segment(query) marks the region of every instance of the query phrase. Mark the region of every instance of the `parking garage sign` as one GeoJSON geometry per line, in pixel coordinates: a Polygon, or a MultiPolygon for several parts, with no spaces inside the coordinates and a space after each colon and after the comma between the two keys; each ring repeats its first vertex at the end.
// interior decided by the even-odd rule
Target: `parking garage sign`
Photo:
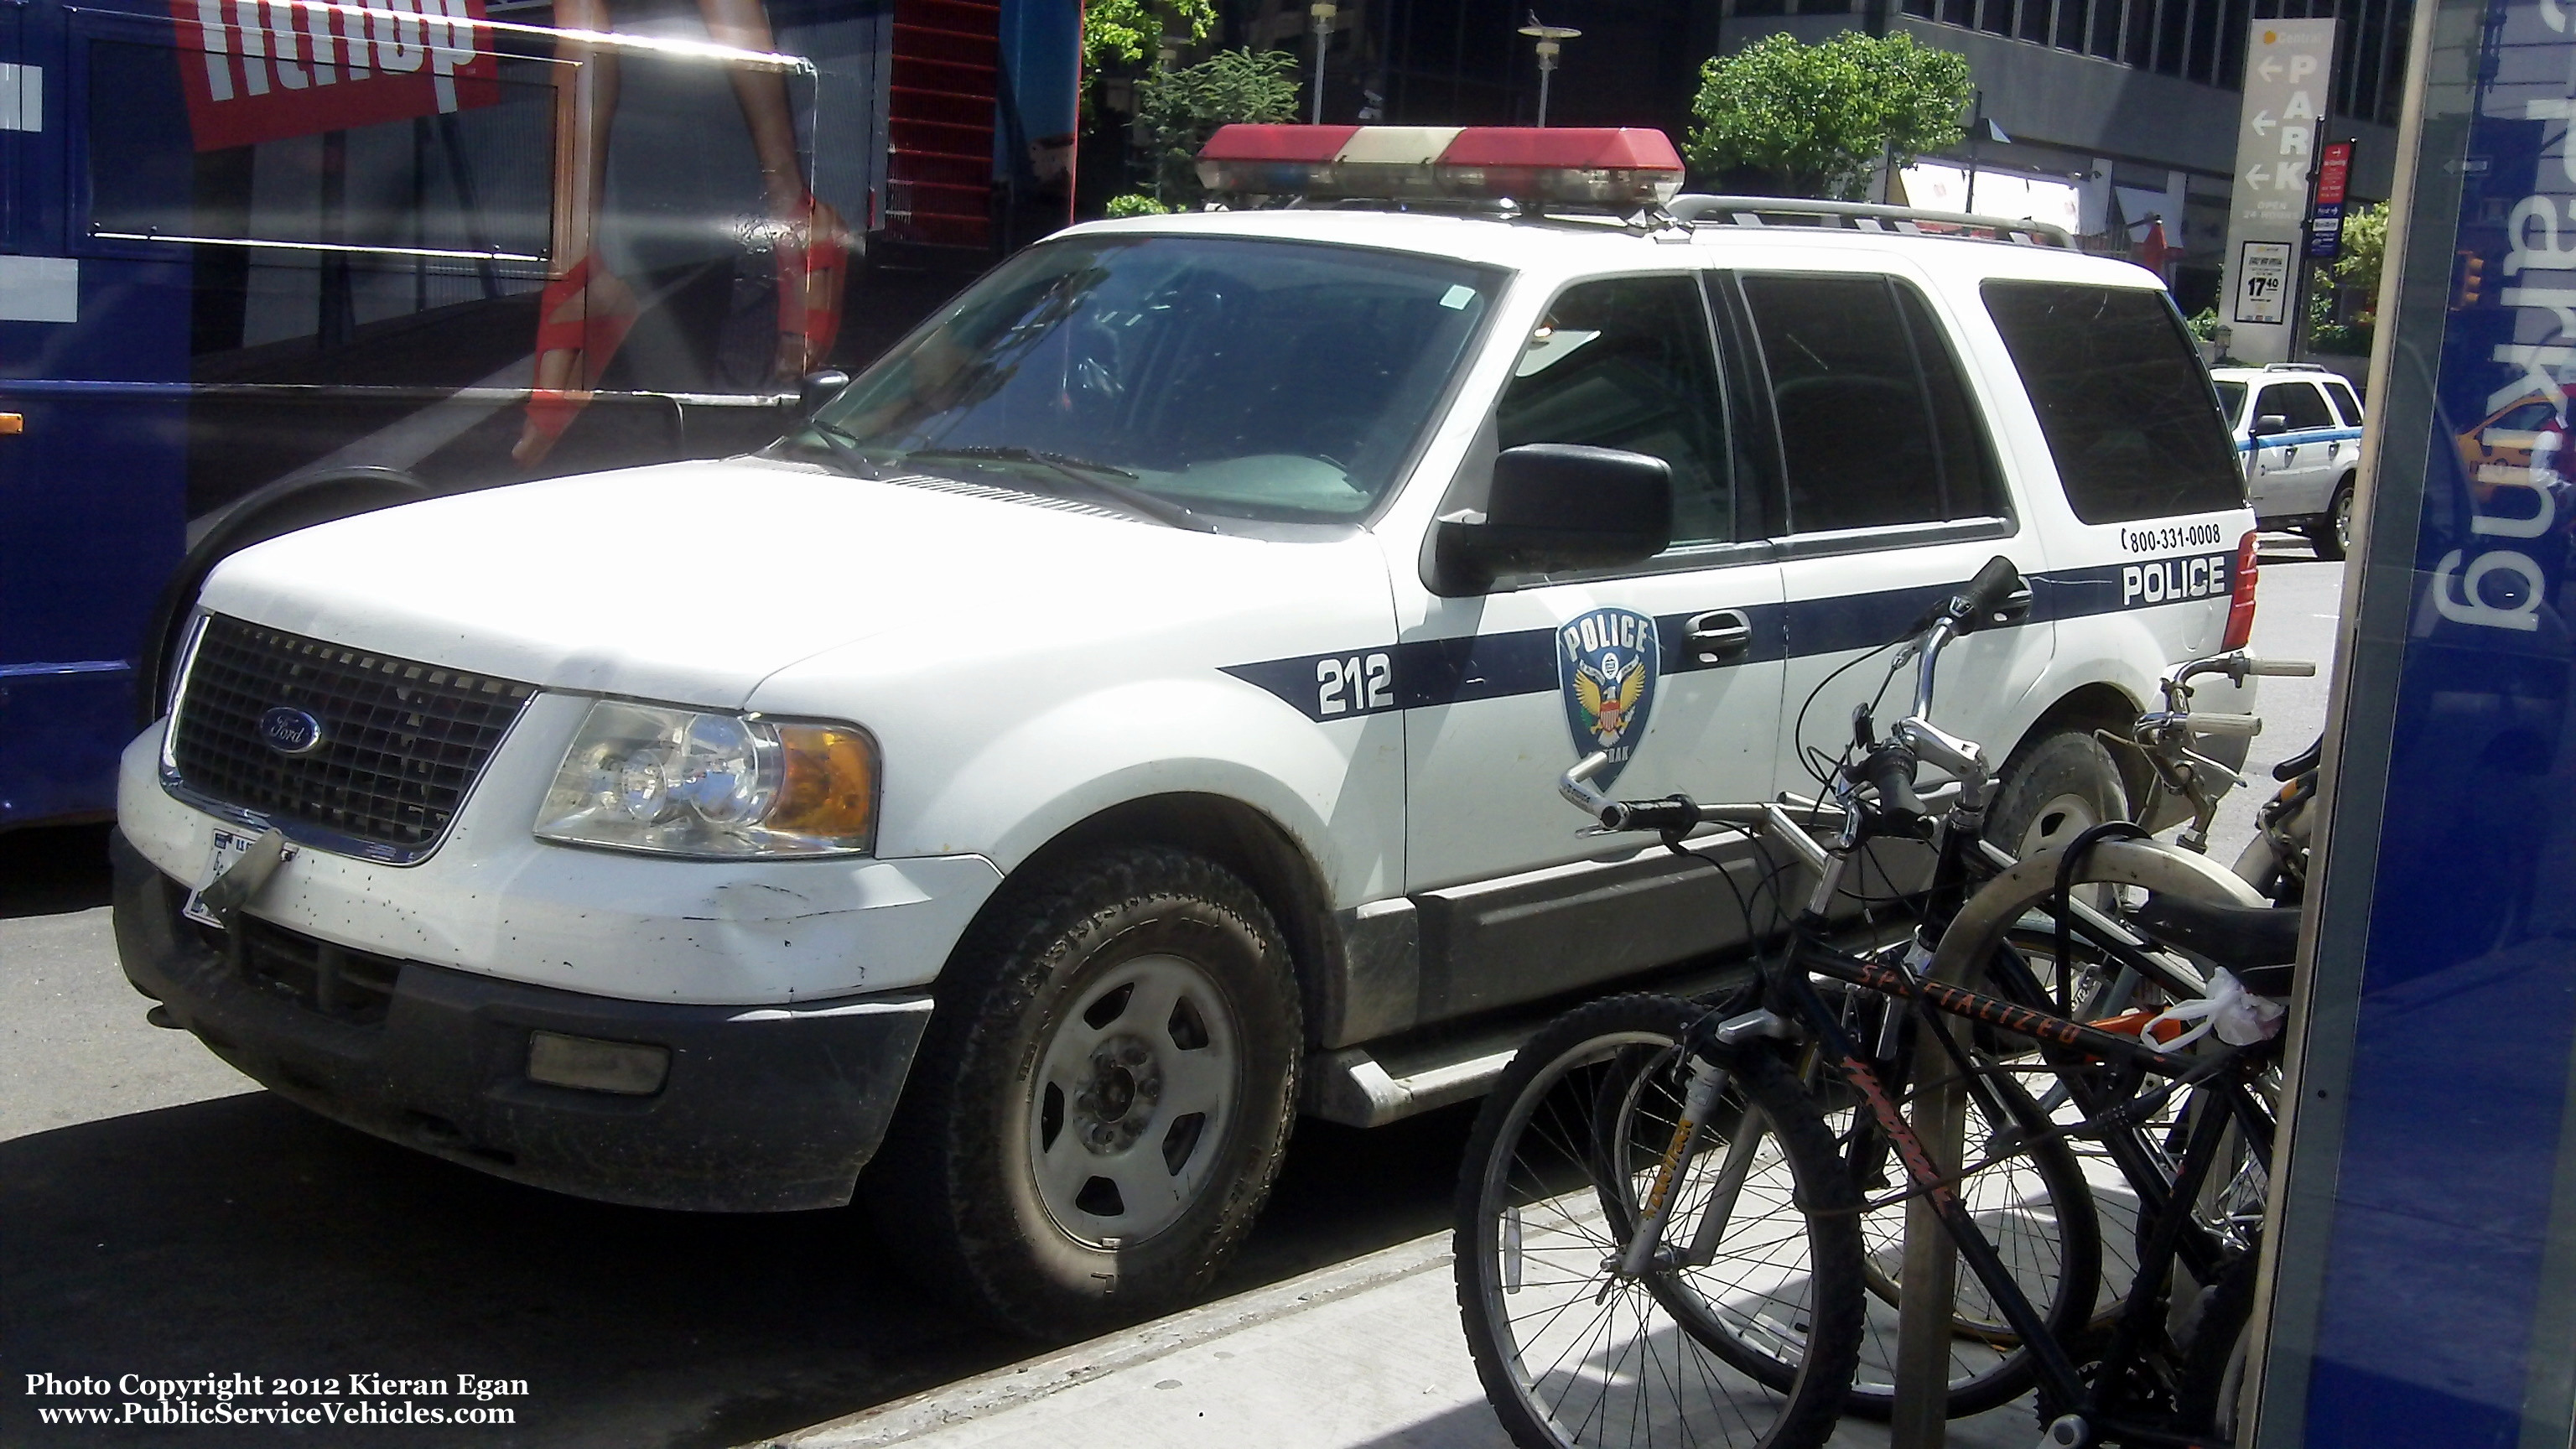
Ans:
{"type": "Polygon", "coordinates": [[[2310,172],[2325,106],[2337,21],[2321,19],[2257,19],[2250,22],[2226,257],[2225,292],[2232,300],[2234,329],[2230,352],[2251,363],[2282,361],[2289,357],[2293,259],[2304,242],[2310,172]]]}

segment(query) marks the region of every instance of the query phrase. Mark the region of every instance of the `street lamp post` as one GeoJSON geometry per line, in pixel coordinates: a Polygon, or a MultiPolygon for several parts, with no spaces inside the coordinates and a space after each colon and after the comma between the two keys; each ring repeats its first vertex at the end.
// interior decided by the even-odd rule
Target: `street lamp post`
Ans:
{"type": "Polygon", "coordinates": [[[1337,15],[1337,0],[1314,0],[1309,9],[1314,40],[1313,87],[1310,108],[1311,124],[1321,124],[1327,43],[1337,15]]]}
{"type": "Polygon", "coordinates": [[[1535,38],[1540,81],[1537,126],[1546,127],[1552,73],[1556,70],[1562,41],[1579,37],[1582,32],[1575,28],[1546,25],[1531,11],[1528,25],[1520,27],[1518,33],[1535,38]]]}

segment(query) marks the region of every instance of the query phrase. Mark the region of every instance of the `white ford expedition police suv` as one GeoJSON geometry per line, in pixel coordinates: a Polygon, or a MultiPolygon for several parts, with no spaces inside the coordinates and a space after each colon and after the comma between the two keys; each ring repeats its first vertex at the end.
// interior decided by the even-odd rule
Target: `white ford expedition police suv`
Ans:
{"type": "MultiPolygon", "coordinates": [[[[1680,165],[1660,133],[1248,127],[1221,133],[1202,165],[1221,194],[1379,197],[1377,204],[1262,206],[1077,226],[1011,258],[761,455],[532,483],[331,522],[234,555],[206,583],[170,708],[124,759],[115,920],[125,969],[157,1010],[275,1092],[340,1121],[503,1177],[609,1201],[688,1209],[801,1210],[867,1197],[905,1256],[1008,1323],[1054,1332],[1171,1304],[1208,1283],[1263,1201],[1297,1111],[1368,1125],[1476,1094],[1549,1003],[1720,961],[1753,930],[1724,880],[1649,844],[1581,837],[1552,786],[1575,758],[1610,750],[1619,794],[1747,801],[1804,789],[1887,677],[1877,650],[2000,553],[2031,582],[2027,621],[1962,641],[1945,662],[1939,721],[2009,761],[1995,826],[2031,849],[2126,809],[2120,773],[2091,731],[2126,725],[2169,663],[2241,641],[2252,619],[2252,520],[2207,379],[2158,281],[2037,227],[1822,204],[1672,198],[1680,165]]],[[[1762,866],[1731,836],[1697,843],[1748,885],[1762,866]]]]}

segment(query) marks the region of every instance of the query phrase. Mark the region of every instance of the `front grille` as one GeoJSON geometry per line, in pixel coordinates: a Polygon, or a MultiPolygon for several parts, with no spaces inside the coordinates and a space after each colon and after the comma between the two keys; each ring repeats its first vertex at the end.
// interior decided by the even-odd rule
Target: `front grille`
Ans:
{"type": "Polygon", "coordinates": [[[533,686],[361,650],[220,616],[211,616],[196,651],[174,725],[173,758],[181,785],[208,800],[245,809],[290,830],[299,823],[384,850],[364,852],[406,860],[424,852],[443,834],[477,775],[531,694],[533,686]],[[299,711],[320,723],[320,743],[303,754],[282,753],[262,737],[262,716],[281,708],[299,711]]]}

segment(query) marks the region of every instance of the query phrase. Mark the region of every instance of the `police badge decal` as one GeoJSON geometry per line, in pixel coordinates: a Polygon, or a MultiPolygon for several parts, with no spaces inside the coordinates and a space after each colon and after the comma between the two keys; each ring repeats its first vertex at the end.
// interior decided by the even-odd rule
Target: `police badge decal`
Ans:
{"type": "Polygon", "coordinates": [[[1558,629],[1558,658],[1561,692],[1572,741],[1578,758],[1606,750],[1611,761],[1593,780],[1604,790],[1619,776],[1646,727],[1660,671],[1660,643],[1654,619],[1622,608],[1601,608],[1582,615],[1558,629]]]}

